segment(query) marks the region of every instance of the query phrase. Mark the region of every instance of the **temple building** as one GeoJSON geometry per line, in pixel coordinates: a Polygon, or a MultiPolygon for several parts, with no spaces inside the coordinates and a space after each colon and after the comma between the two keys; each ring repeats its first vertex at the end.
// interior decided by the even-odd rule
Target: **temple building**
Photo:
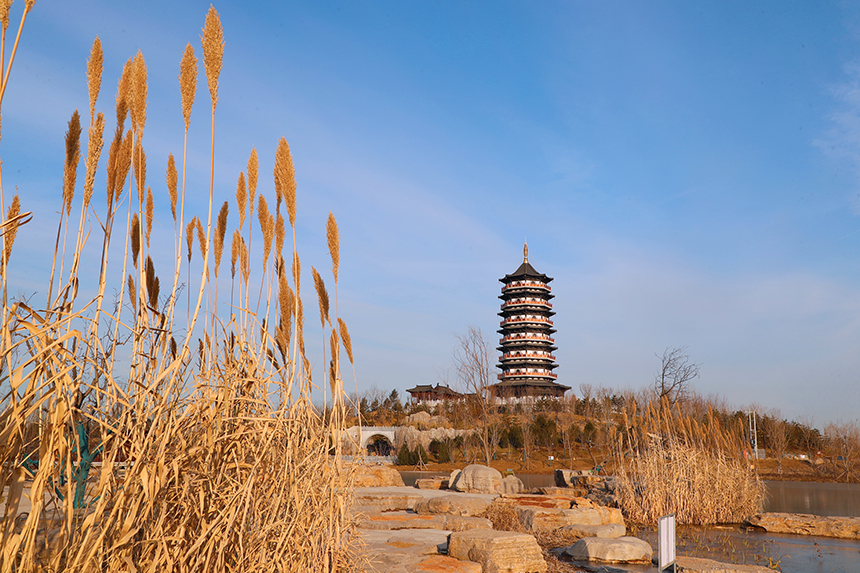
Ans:
{"type": "Polygon", "coordinates": [[[557,375],[553,372],[557,367],[553,353],[557,349],[552,335],[556,332],[551,318],[554,314],[551,301],[553,297],[549,284],[553,279],[536,271],[528,261],[527,243],[524,247],[524,261],[516,271],[499,280],[503,285],[501,290],[500,331],[500,361],[497,366],[501,371],[498,383],[490,386],[491,393],[499,402],[530,402],[543,397],[561,398],[570,387],[556,383],[557,375]]]}
{"type": "Polygon", "coordinates": [[[437,384],[435,387],[428,385],[418,385],[406,391],[410,393],[410,404],[425,404],[433,408],[443,402],[452,401],[458,401],[463,399],[464,395],[451,389],[446,385],[437,384]]]}

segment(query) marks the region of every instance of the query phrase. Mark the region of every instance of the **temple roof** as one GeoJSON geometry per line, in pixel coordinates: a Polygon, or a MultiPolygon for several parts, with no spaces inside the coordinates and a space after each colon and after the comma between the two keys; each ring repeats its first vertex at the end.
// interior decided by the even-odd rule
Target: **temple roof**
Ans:
{"type": "Polygon", "coordinates": [[[537,271],[528,261],[528,249],[526,244],[524,247],[524,260],[517,270],[501,279],[499,280],[506,284],[513,281],[528,278],[538,279],[542,282],[547,283],[551,282],[553,279],[537,271]]]}
{"type": "Polygon", "coordinates": [[[500,387],[515,387],[519,386],[536,387],[546,387],[562,389],[566,391],[572,388],[552,381],[529,379],[528,380],[522,379],[518,380],[510,380],[502,381],[496,384],[491,385],[489,388],[500,387]]]}

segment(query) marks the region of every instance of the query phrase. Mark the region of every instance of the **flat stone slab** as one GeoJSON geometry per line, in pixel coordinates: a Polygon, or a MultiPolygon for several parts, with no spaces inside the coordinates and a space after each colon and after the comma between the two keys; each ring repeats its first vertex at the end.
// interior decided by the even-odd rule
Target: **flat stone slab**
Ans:
{"type": "Polygon", "coordinates": [[[481,564],[469,561],[463,561],[447,556],[438,555],[436,556],[428,557],[416,563],[413,567],[409,569],[409,573],[482,573],[482,568],[481,564]]]}
{"type": "Polygon", "coordinates": [[[786,533],[804,535],[811,535],[847,539],[860,539],[860,518],[850,517],[815,516],[816,515],[772,512],[753,515],[746,523],[754,527],[760,528],[772,533],[786,533]]]}
{"type": "Polygon", "coordinates": [[[452,516],[437,514],[417,514],[413,512],[397,511],[359,517],[358,528],[370,530],[396,530],[419,529],[434,529],[452,531],[464,531],[474,529],[492,529],[492,523],[485,518],[462,516],[452,516]]]}
{"type": "Polygon", "coordinates": [[[635,537],[622,537],[615,539],[609,539],[590,537],[581,539],[574,545],[564,550],[565,554],[575,560],[582,561],[593,561],[607,563],[651,563],[652,549],[649,543],[635,537]]]}
{"type": "Polygon", "coordinates": [[[419,489],[411,487],[368,487],[356,488],[354,496],[354,502],[355,512],[367,514],[389,511],[400,511],[413,509],[416,502],[425,499],[453,495],[462,495],[484,499],[489,503],[498,496],[494,494],[460,494],[447,490],[419,489]]]}
{"type": "Polygon", "coordinates": [[[450,531],[433,529],[415,529],[396,531],[359,529],[359,534],[369,553],[391,552],[396,553],[412,553],[418,555],[434,555],[447,552],[448,538],[450,531]]]}
{"type": "Polygon", "coordinates": [[[569,509],[573,501],[573,497],[553,497],[540,495],[522,494],[505,494],[498,501],[512,505],[560,509],[569,509]]]}
{"type": "Polygon", "coordinates": [[[464,561],[473,561],[481,564],[483,573],[544,573],[547,569],[547,565],[543,558],[541,550],[533,536],[527,534],[511,532],[476,529],[464,532],[454,532],[449,536],[448,555],[464,561]]]}
{"type": "Polygon", "coordinates": [[[773,573],[772,569],[763,566],[751,565],[729,564],[707,559],[681,556],[677,556],[676,561],[679,572],[688,573],[773,573]]]}
{"type": "Polygon", "coordinates": [[[484,513],[490,504],[488,500],[483,497],[465,494],[453,494],[442,496],[423,499],[415,503],[413,508],[416,513],[423,514],[442,514],[462,516],[472,516],[484,513]]]}
{"type": "Polygon", "coordinates": [[[564,526],[557,531],[571,537],[577,537],[582,538],[591,537],[615,539],[626,535],[626,527],[622,524],[590,525],[578,525],[577,524],[564,526]]]}
{"type": "Polygon", "coordinates": [[[448,478],[418,478],[415,483],[415,487],[419,489],[432,489],[439,490],[448,488],[448,478]]]}
{"type": "Polygon", "coordinates": [[[516,510],[520,523],[528,530],[536,532],[549,532],[570,525],[588,525],[595,526],[613,524],[624,525],[623,517],[619,509],[613,508],[600,507],[561,509],[517,506],[516,510]]]}

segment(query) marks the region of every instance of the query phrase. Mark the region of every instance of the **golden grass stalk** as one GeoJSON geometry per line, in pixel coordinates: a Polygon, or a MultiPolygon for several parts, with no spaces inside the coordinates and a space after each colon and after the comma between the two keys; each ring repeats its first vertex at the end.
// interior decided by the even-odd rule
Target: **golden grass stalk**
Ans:
{"type": "Polygon", "coordinates": [[[322,278],[317,270],[312,266],[312,272],[315,289],[317,293],[320,313],[321,327],[325,328],[326,321],[330,322],[329,313],[330,304],[329,300],[329,296],[322,278]]]}
{"type": "Polygon", "coordinates": [[[95,107],[99,94],[101,85],[103,68],[103,55],[102,46],[98,35],[94,41],[91,51],[90,57],[87,63],[87,75],[89,100],[91,119],[92,124],[95,116],[95,107]]]}
{"type": "Polygon", "coordinates": [[[80,137],[82,129],[80,122],[80,115],[76,109],[68,124],[68,128],[65,138],[65,159],[63,183],[63,202],[67,217],[70,213],[75,190],[77,168],[80,157],[80,137]]]}
{"type": "Polygon", "coordinates": [[[146,123],[148,86],[147,83],[147,68],[142,53],[139,51],[135,56],[132,63],[130,88],[131,92],[130,103],[131,118],[134,131],[138,132],[143,131],[146,123]]]}
{"type": "Polygon", "coordinates": [[[263,237],[264,245],[263,260],[262,260],[264,269],[268,266],[269,253],[270,255],[273,236],[273,226],[271,223],[271,217],[265,197],[261,195],[259,197],[257,210],[258,218],[263,237]]]}
{"type": "MultiPolygon", "coordinates": [[[[302,302],[298,291],[292,294],[282,259],[278,261],[280,324],[274,329],[246,303],[239,310],[248,320],[248,329],[233,320],[220,321],[219,328],[195,330],[196,314],[174,330],[171,320],[176,297],[166,297],[163,311],[159,309],[159,282],[152,257],[147,255],[138,277],[126,272],[130,244],[135,262],[141,254],[141,211],[130,204],[125,226],[117,230],[127,241],[122,273],[99,276],[101,293],[108,277],[121,295],[117,312],[106,314],[114,328],[99,328],[92,311],[94,300],[81,300],[71,275],[61,287],[62,312],[45,312],[18,301],[0,316],[0,356],[8,385],[0,396],[0,491],[6,492],[7,516],[17,516],[23,495],[32,500],[32,511],[18,519],[5,519],[0,536],[0,571],[5,572],[129,570],[191,572],[251,571],[340,572],[354,568],[351,545],[355,540],[350,508],[354,477],[341,463],[339,434],[343,431],[343,411],[324,417],[311,405],[310,362],[286,356],[291,341],[301,344],[302,302]],[[88,454],[98,446],[102,465],[91,467],[88,482],[75,482],[88,454]],[[26,480],[21,460],[35,453],[40,462],[32,481],[26,480]],[[132,360],[127,371],[114,359],[116,347],[128,343],[132,360]],[[122,299],[127,291],[135,317],[129,321],[122,299]],[[290,330],[290,314],[296,317],[296,328],[290,330]],[[80,428],[87,441],[76,438],[80,428]]],[[[129,131],[123,139],[124,104],[118,101],[118,125],[108,158],[108,217],[104,217],[105,245],[109,242],[115,203],[121,192],[141,133],[129,131]]],[[[190,264],[195,229],[203,256],[200,297],[213,287],[206,279],[208,235],[197,216],[186,226],[190,264]]],[[[3,261],[8,261],[21,211],[17,197],[5,223],[3,261]]],[[[248,286],[248,250],[240,233],[235,243],[248,286]]],[[[82,236],[87,224],[82,216],[77,235],[82,236]]],[[[78,241],[74,260],[83,254],[82,241],[78,241]]],[[[296,277],[300,274],[298,255],[294,255],[296,277]]],[[[270,214],[266,218],[270,234],[274,223],[270,214]]],[[[0,274],[5,292],[6,272],[0,274]]],[[[335,375],[331,387],[340,388],[335,375]]]]}
{"type": "Polygon", "coordinates": [[[186,236],[187,256],[187,260],[190,265],[190,263],[192,258],[194,230],[195,230],[197,224],[197,220],[196,215],[188,224],[186,227],[186,236]]]}
{"type": "Polygon", "coordinates": [[[231,279],[235,278],[237,261],[239,260],[240,255],[242,235],[237,228],[232,235],[231,248],[231,279]]]}
{"type": "Polygon", "coordinates": [[[12,202],[7,212],[6,221],[9,226],[3,229],[3,235],[4,249],[2,261],[4,269],[7,266],[16,237],[19,224],[17,219],[20,214],[20,203],[19,196],[16,194],[13,198],[12,202]]]}
{"type": "Polygon", "coordinates": [[[196,232],[198,243],[199,249],[204,260],[204,263],[207,259],[207,238],[201,222],[199,218],[195,217],[195,222],[196,232]]]}
{"type": "Polygon", "coordinates": [[[141,245],[140,242],[140,221],[137,213],[133,213],[130,232],[130,236],[132,251],[132,258],[135,268],[136,268],[141,245]]]}
{"type": "Polygon", "coordinates": [[[283,197],[286,204],[291,227],[295,227],[296,211],[296,191],[295,170],[288,143],[284,137],[281,136],[276,153],[274,173],[275,179],[276,191],[278,191],[278,198],[283,197]]]}
{"type": "Polygon", "coordinates": [[[249,217],[253,218],[254,212],[256,191],[257,187],[259,166],[257,150],[253,147],[249,158],[247,168],[248,198],[249,217]]]}
{"type": "Polygon", "coordinates": [[[179,79],[183,118],[185,123],[185,130],[187,131],[190,125],[190,117],[196,93],[197,77],[198,72],[197,67],[197,59],[192,46],[189,42],[185,48],[181,62],[179,79]]]}
{"type": "Polygon", "coordinates": [[[145,237],[147,248],[148,249],[150,245],[150,239],[154,217],[154,203],[152,191],[149,186],[147,189],[145,215],[145,237]]]}
{"type": "Polygon", "coordinates": [[[330,212],[327,222],[326,231],[328,246],[332,261],[332,270],[335,282],[338,283],[339,257],[340,239],[338,227],[334,215],[330,212]]]}
{"type": "Polygon", "coordinates": [[[9,21],[10,11],[13,0],[0,0],[0,24],[2,24],[2,29],[4,34],[8,27],[9,21]]]}
{"type": "Polygon", "coordinates": [[[338,318],[339,330],[342,341],[347,353],[348,358],[351,364],[353,362],[353,354],[352,350],[351,339],[345,323],[339,316],[338,318]]]}
{"type": "Polygon", "coordinates": [[[246,216],[247,204],[247,191],[244,173],[240,172],[237,183],[236,193],[235,193],[240,221],[239,229],[243,229],[246,216]]]}
{"type": "Polygon", "coordinates": [[[177,186],[178,182],[178,175],[173,154],[171,153],[168,158],[168,164],[166,172],[166,181],[168,189],[172,216],[175,225],[177,221],[177,214],[176,210],[178,197],[178,190],[177,186]]]}
{"type": "Polygon", "coordinates": [[[86,171],[85,175],[84,196],[84,207],[86,208],[91,202],[94,186],[95,177],[104,143],[105,118],[103,113],[99,112],[95,119],[95,123],[90,127],[88,135],[88,149],[87,158],[85,164],[86,171]]]}
{"type": "Polygon", "coordinates": [[[223,252],[223,246],[227,228],[227,220],[229,208],[229,204],[226,200],[220,209],[216,224],[216,230],[214,238],[215,270],[215,277],[218,278],[220,264],[223,252]]]}
{"type": "Polygon", "coordinates": [[[275,251],[278,256],[282,255],[285,236],[285,224],[284,219],[282,214],[278,213],[275,224],[275,251]]]}
{"type": "Polygon", "coordinates": [[[205,72],[212,102],[213,109],[217,106],[218,94],[218,81],[223,62],[224,44],[223,32],[219,16],[216,10],[211,6],[207,14],[201,37],[205,72]]]}

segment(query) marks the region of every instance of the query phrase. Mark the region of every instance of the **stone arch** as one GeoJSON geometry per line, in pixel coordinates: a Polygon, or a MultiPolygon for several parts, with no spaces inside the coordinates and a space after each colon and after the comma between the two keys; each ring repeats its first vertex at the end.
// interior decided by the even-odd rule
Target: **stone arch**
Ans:
{"type": "Polygon", "coordinates": [[[365,439],[364,447],[367,455],[372,456],[386,456],[395,455],[394,446],[388,436],[381,433],[376,433],[365,439]]]}

